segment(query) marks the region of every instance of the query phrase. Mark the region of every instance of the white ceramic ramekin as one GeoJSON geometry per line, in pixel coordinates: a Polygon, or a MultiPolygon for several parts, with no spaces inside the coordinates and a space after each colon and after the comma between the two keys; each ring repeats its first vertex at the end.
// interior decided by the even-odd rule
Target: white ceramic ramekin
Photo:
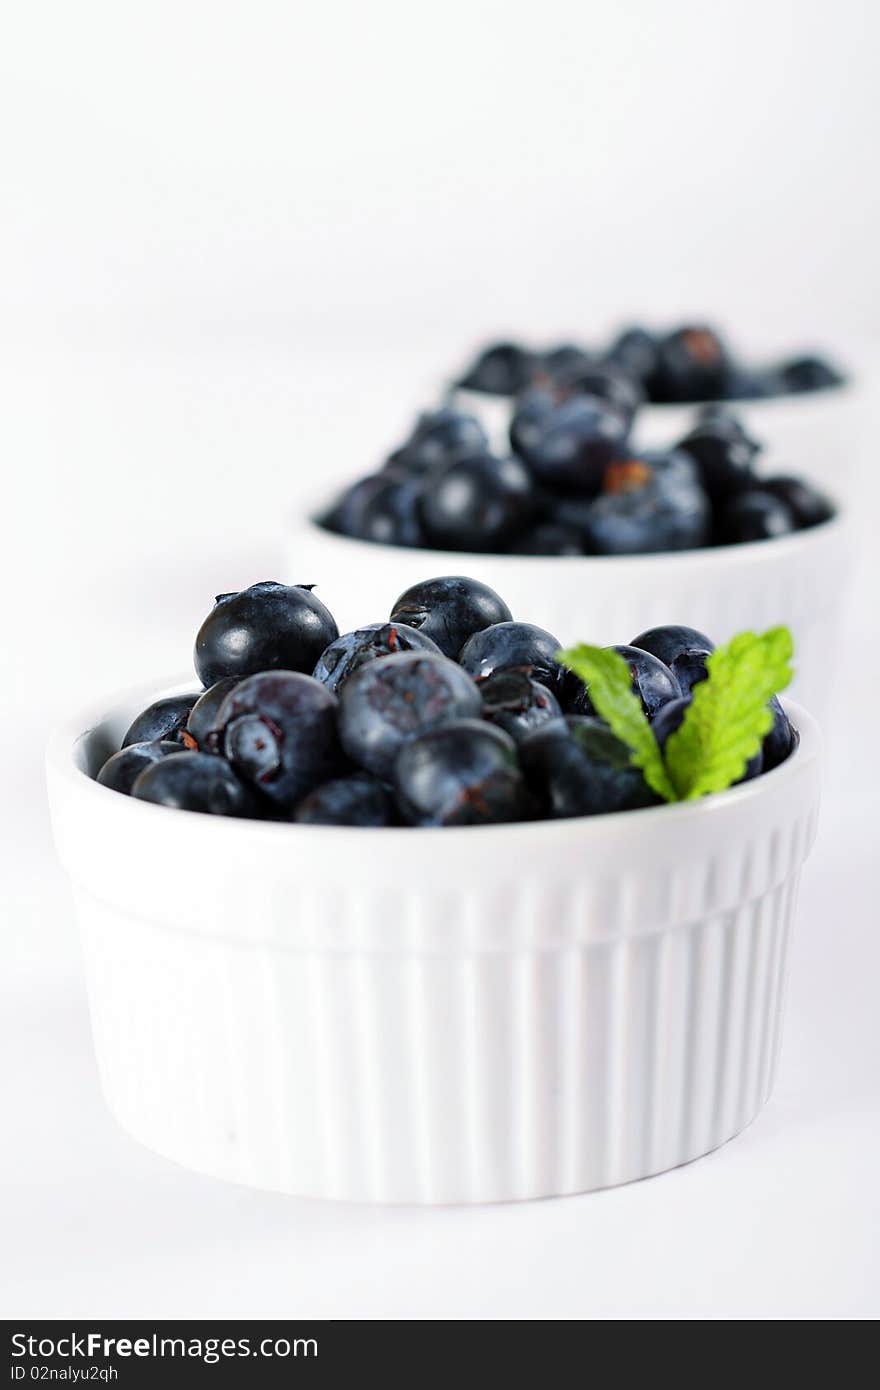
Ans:
{"type": "Polygon", "coordinates": [[[650,626],[671,623],[691,625],[720,643],[746,627],[760,630],[784,622],[795,636],[797,676],[791,692],[821,719],[828,708],[851,546],[845,517],[777,540],[665,554],[613,557],[526,557],[391,547],[350,539],[325,531],[303,512],[286,531],[283,578],[292,583],[314,583],[343,631],[387,618],[397,597],[409,586],[427,578],[450,574],[468,575],[491,585],[506,601],[516,619],[537,623],[564,642],[626,643],[650,626]]]}
{"type": "MultiPolygon", "coordinates": [[[[760,400],[730,402],[730,408],[764,447],[760,459],[763,471],[781,475],[795,473],[844,498],[850,498],[857,492],[870,406],[865,384],[866,371],[837,388],[760,400]]],[[[633,439],[642,448],[670,448],[694,427],[699,405],[646,405],[637,414],[633,439]]],[[[453,388],[442,389],[437,393],[482,420],[497,451],[509,452],[510,398],[453,388]]]]}
{"type": "Polygon", "coordinates": [[[460,1203],[544,1197],[628,1182],[692,1160],[730,1139],[756,1116],[770,1094],[778,1054],[788,947],[801,866],[814,840],[818,798],[818,736],[812,719],[790,706],[801,744],[780,769],[705,802],[578,820],[474,829],[358,830],[236,821],[174,811],[122,797],[89,780],[133,717],[158,691],[144,688],[56,733],[47,755],[50,799],[59,854],[73,882],[85,956],[97,1057],[109,1107],[129,1134],[169,1158],[217,1177],[301,1195],[375,1202],[460,1203]]]}

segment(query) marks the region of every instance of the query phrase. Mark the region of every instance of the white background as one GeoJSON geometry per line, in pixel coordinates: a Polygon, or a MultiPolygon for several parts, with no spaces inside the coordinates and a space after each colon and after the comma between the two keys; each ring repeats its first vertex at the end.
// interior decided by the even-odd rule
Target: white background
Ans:
{"type": "Polygon", "coordinates": [[[300,490],[367,467],[393,439],[430,380],[488,333],[595,337],[621,317],[717,317],[741,345],[859,344],[880,338],[880,204],[876,174],[878,6],[865,3],[550,3],[340,4],[41,4],[36,0],[0,20],[0,368],[2,767],[2,1180],[0,1313],[10,1316],[169,1316],[839,1318],[880,1314],[877,1171],[880,1154],[876,812],[876,475],[867,468],[858,513],[865,542],[847,621],[823,832],[805,877],[780,1078],[770,1107],[746,1135],[698,1165],[626,1189],[567,1201],[469,1211],[347,1210],[239,1190],[190,1175],[140,1149],[116,1129],[99,1098],[69,899],[52,855],[40,765],[47,726],[96,693],[185,667],[193,633],[213,594],[273,573],[277,532],[300,490]]]}

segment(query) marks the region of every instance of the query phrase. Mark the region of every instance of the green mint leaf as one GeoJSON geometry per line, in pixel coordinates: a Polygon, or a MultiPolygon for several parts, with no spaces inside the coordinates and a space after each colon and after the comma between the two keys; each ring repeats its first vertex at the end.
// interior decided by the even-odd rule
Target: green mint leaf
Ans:
{"type": "Polygon", "coordinates": [[[680,800],[692,799],[728,788],[742,777],[749,760],[756,755],[773,722],[767,702],[788,685],[792,677],[793,640],[787,627],[776,627],[760,635],[747,631],[739,634],[707,658],[708,679],[694,685],[692,702],[679,729],[669,737],[665,750],[666,768],[680,800]]]}
{"type": "Polygon", "coordinates": [[[614,733],[630,750],[632,764],[640,768],[647,783],[663,800],[676,801],[678,796],[664,764],[663,758],[639,699],[632,689],[632,680],[628,664],[620,654],[611,649],[582,644],[556,654],[556,660],[577,675],[588,687],[592,704],[614,733]]]}

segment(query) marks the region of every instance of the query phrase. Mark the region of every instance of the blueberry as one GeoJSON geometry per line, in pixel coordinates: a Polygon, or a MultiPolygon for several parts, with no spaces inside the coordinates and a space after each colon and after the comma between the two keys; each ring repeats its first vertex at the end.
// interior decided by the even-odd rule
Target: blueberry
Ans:
{"type": "Polygon", "coordinates": [[[404,448],[404,459],[407,469],[422,473],[442,466],[461,456],[484,454],[489,446],[488,435],[479,420],[472,415],[446,407],[435,411],[421,416],[404,448]]]}
{"type": "Polygon", "coordinates": [[[391,622],[414,628],[433,641],[444,655],[456,660],[465,642],[476,632],[498,623],[510,621],[512,616],[507,606],[495,591],[479,581],[461,576],[445,576],[419,583],[406,590],[395,602],[391,615],[391,622]]]}
{"type": "Polygon", "coordinates": [[[346,683],[341,692],[339,727],[345,753],[359,766],[380,776],[389,774],[393,758],[406,742],[456,719],[480,717],[481,701],[477,687],[460,667],[446,657],[429,653],[409,652],[374,660],[361,667],[346,683]]]}
{"type": "Polygon", "coordinates": [[[372,624],[340,636],[323,652],[314,669],[313,677],[337,696],[351,675],[366,662],[396,653],[416,650],[429,651],[440,655],[440,650],[426,633],[402,623],[389,622],[372,624]]]}
{"type": "Polygon", "coordinates": [[[501,729],[518,742],[535,728],[561,714],[560,704],[548,688],[518,669],[498,672],[480,683],[484,719],[501,729]]]}
{"type": "Polygon", "coordinates": [[[773,725],[762,743],[763,769],[766,773],[778,766],[787,759],[797,744],[798,736],[790,722],[778,698],[773,696],[768,704],[773,716],[773,725]]]}
{"type": "Polygon", "coordinates": [[[515,395],[527,385],[531,378],[535,363],[534,355],[519,345],[511,342],[500,342],[485,347],[457,384],[463,388],[494,395],[507,396],[515,395]]]}
{"type": "Polygon", "coordinates": [[[673,452],[666,455],[649,455],[612,464],[606,473],[603,493],[594,501],[587,518],[587,537],[589,548],[597,554],[633,554],[699,548],[709,540],[711,516],[708,497],[690,472],[692,466],[686,455],[673,452]]]}
{"type": "Polygon", "coordinates": [[[519,746],[520,763],[532,787],[549,809],[550,816],[559,818],[622,811],[656,804],[659,799],[648,786],[640,770],[632,765],[630,749],[598,718],[570,717],[549,722],[527,736],[519,746]]]}
{"type": "Polygon", "coordinates": [[[682,654],[689,652],[710,653],[714,650],[714,645],[710,639],[696,629],[681,625],[663,625],[645,631],[632,639],[630,646],[649,653],[669,667],[682,654]]]}
{"type": "Polygon", "coordinates": [[[421,480],[417,477],[397,478],[388,473],[383,484],[372,490],[364,500],[357,519],[356,528],[348,532],[352,536],[375,543],[419,548],[425,542],[419,515],[419,507],[422,488],[421,480]]]}
{"type": "Polygon", "coordinates": [[[561,381],[569,378],[577,372],[588,368],[592,362],[591,354],[584,348],[576,344],[562,343],[540,355],[540,371],[555,381],[561,381]]]}
{"type": "Polygon", "coordinates": [[[754,485],[753,462],[761,446],[747,435],[738,423],[721,415],[703,419],[676,447],[696,461],[702,486],[713,499],[723,499],[754,485]]]}
{"type": "Polygon", "coordinates": [[[478,720],[463,719],[437,728],[407,743],[397,755],[394,770],[396,795],[405,820],[417,826],[443,826],[493,824],[530,819],[536,808],[518,764],[515,742],[501,730],[478,720]]]}
{"type": "Polygon", "coordinates": [[[498,550],[530,519],[534,504],[528,473],[517,458],[499,459],[486,454],[457,460],[426,480],[419,502],[419,513],[426,540],[437,547],[480,552],[498,550]]]}
{"type": "Polygon", "coordinates": [[[783,363],[778,370],[783,390],[787,392],[800,393],[826,389],[842,385],[845,379],[842,373],[830,363],[817,356],[802,356],[783,363]]]}
{"type": "Polygon", "coordinates": [[[769,493],[756,488],[739,494],[728,503],[721,513],[718,525],[718,535],[721,543],[728,544],[751,542],[777,538],[794,531],[794,520],[790,509],[785,502],[769,493]]]}
{"type": "Polygon", "coordinates": [[[555,394],[547,388],[534,387],[520,397],[512,414],[509,432],[510,443],[514,453],[526,459],[531,452],[539,447],[546,421],[551,417],[559,402],[555,394]]]}
{"type": "Polygon", "coordinates": [[[782,501],[787,505],[797,528],[807,528],[824,523],[833,517],[834,510],[829,500],[809,483],[796,477],[778,476],[762,480],[761,489],[782,501]]]}
{"type": "Polygon", "coordinates": [[[663,402],[695,402],[719,399],[725,395],[725,383],[729,362],[727,351],[718,334],[710,327],[703,325],[688,325],[676,330],[660,340],[658,347],[657,364],[651,382],[651,394],[653,399],[663,402]]]}
{"type": "MultiPolygon", "coordinates": [[[[661,750],[664,751],[668,739],[681,725],[692,700],[689,695],[669,703],[662,708],[652,724],[652,730],[661,750]]],[[[744,774],[738,781],[743,782],[759,776],[763,768],[763,759],[762,752],[760,749],[747,764],[744,774]]]]}
{"type": "Polygon", "coordinates": [[[771,369],[758,368],[754,369],[732,366],[728,371],[725,383],[725,398],[732,401],[767,399],[783,394],[786,389],[777,372],[771,369]]]}
{"type": "Polygon", "coordinates": [[[638,378],[616,365],[607,363],[586,366],[571,372],[561,380],[568,393],[579,393],[603,400],[624,419],[631,422],[644,399],[644,391],[638,378]]]}
{"type": "Polygon", "coordinates": [[[318,784],[338,774],[343,763],[337,736],[337,697],[310,676],[290,671],[269,671],[245,678],[227,695],[219,709],[215,728],[220,748],[240,777],[263,794],[277,809],[288,810],[318,784]]]}
{"type": "Polygon", "coordinates": [[[598,491],[606,466],[624,450],[630,420],[601,399],[576,394],[563,401],[534,422],[537,426],[534,437],[523,438],[522,430],[518,431],[518,449],[536,482],[545,487],[589,494],[598,491]]]}
{"type": "Polygon", "coordinates": [[[683,695],[690,695],[695,685],[708,678],[708,653],[695,650],[691,650],[680,653],[670,664],[670,670],[678,683],[683,695]]]}
{"type": "Polygon", "coordinates": [[[522,670],[555,693],[560,689],[565,674],[554,658],[561,645],[557,638],[545,630],[528,623],[503,621],[476,633],[463,646],[459,658],[462,668],[476,680],[483,680],[497,672],[515,669],[522,670]]]}
{"type": "Polygon", "coordinates": [[[228,763],[222,758],[194,751],[180,751],[154,763],[141,772],[134,784],[132,794],[139,799],[182,810],[237,817],[257,817],[260,813],[260,804],[253,791],[242,783],[228,763]]]}
{"type": "Polygon", "coordinates": [[[361,773],[325,782],[307,795],[297,806],[292,818],[298,824],[368,826],[372,827],[393,825],[397,819],[394,799],[387,786],[377,778],[365,773],[361,773]]]}
{"type": "Polygon", "coordinates": [[[366,523],[365,518],[368,506],[374,498],[380,497],[386,492],[390,478],[383,472],[367,475],[346,488],[319,520],[324,528],[348,537],[359,538],[363,535],[366,523]]]}
{"type": "Polygon", "coordinates": [[[519,535],[509,548],[510,554],[557,557],[562,556],[582,556],[588,553],[585,536],[575,527],[553,519],[534,523],[519,535]]]}
{"type": "Polygon", "coordinates": [[[198,632],[194,657],[197,674],[206,687],[225,677],[243,677],[271,670],[311,672],[324,649],[338,636],[338,629],[328,609],[306,586],[287,586],[274,582],[262,582],[237,593],[220,596],[198,632]]]}
{"type": "Polygon", "coordinates": [[[104,786],[127,795],[131,793],[133,785],[142,771],[170,754],[176,754],[182,751],[181,743],[166,740],[138,743],[123,747],[105,762],[98,773],[96,780],[104,786]]]}
{"type": "Polygon", "coordinates": [[[217,752],[210,737],[215,725],[218,712],[225,697],[239,683],[236,677],[227,677],[216,682],[203,693],[192,707],[182,736],[186,746],[200,751],[217,752]]]}
{"type": "Polygon", "coordinates": [[[128,729],[120,747],[125,748],[134,744],[164,740],[172,741],[183,747],[182,733],[190,712],[199,697],[198,691],[183,695],[167,697],[154,702],[138,715],[128,729]]]}
{"type": "Polygon", "coordinates": [[[613,343],[606,356],[606,361],[619,367],[643,384],[649,381],[657,371],[659,352],[658,340],[654,334],[642,327],[632,327],[622,332],[613,343]]]}
{"type": "MultiPolygon", "coordinates": [[[[667,665],[651,654],[634,646],[618,645],[611,648],[624,658],[629,665],[633,692],[639,696],[643,708],[649,719],[654,719],[663,705],[680,697],[681,689],[674,675],[667,665]]],[[[569,676],[566,693],[566,708],[572,713],[590,716],[596,713],[589,696],[589,688],[576,678],[569,676]]]]}

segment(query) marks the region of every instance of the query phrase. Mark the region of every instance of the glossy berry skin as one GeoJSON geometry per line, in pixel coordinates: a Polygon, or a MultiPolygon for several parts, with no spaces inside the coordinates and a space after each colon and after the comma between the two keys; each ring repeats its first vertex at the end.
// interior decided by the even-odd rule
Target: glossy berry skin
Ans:
{"type": "Polygon", "coordinates": [[[761,480],[761,490],[777,498],[787,505],[797,528],[806,528],[821,524],[831,519],[834,514],[834,509],[828,499],[820,492],[805,481],[796,477],[778,476],[761,480]]]}
{"type": "Polygon", "coordinates": [[[768,773],[787,759],[797,744],[798,736],[790,722],[778,698],[773,696],[768,704],[773,716],[773,725],[762,743],[763,771],[768,773]]]}
{"type": "Polygon", "coordinates": [[[141,772],[163,758],[183,751],[183,746],[179,742],[165,741],[154,741],[132,744],[121,749],[110,757],[102,766],[96,778],[98,783],[112,790],[128,795],[141,772]]]}
{"type": "Polygon", "coordinates": [[[729,364],[727,350],[716,332],[706,325],[687,325],[662,338],[658,345],[657,365],[651,382],[651,398],[661,402],[698,402],[720,399],[725,395],[725,382],[729,364]]]}
{"type": "Polygon", "coordinates": [[[622,332],[613,343],[606,356],[606,361],[620,368],[643,384],[653,378],[657,371],[659,356],[659,344],[656,335],[642,327],[635,326],[622,332]]]}
{"type": "Polygon", "coordinates": [[[578,393],[605,401],[624,419],[631,423],[644,399],[644,391],[638,379],[619,367],[607,363],[587,366],[572,372],[562,378],[561,384],[568,393],[578,393]]]}
{"type": "Polygon", "coordinates": [[[139,775],[131,792],[135,798],[175,809],[236,817],[258,817],[262,809],[254,792],[243,783],[224,759],[195,751],[180,751],[154,763],[139,775]]]}
{"type": "Polygon", "coordinates": [[[421,826],[457,826],[506,823],[530,818],[536,808],[518,764],[515,742],[500,729],[479,720],[458,720],[416,738],[402,748],[395,761],[394,776],[397,801],[408,823],[421,826]]]}
{"type": "Polygon", "coordinates": [[[534,499],[527,471],[517,458],[501,459],[486,455],[459,459],[426,479],[419,500],[419,517],[427,543],[440,548],[480,552],[497,550],[529,520],[534,508],[534,499]]]}
{"type": "Polygon", "coordinates": [[[708,668],[707,664],[710,653],[694,650],[684,651],[670,663],[670,669],[678,684],[683,695],[690,695],[695,685],[708,678],[708,668]]]}
{"type": "MultiPolygon", "coordinates": [[[[389,477],[385,472],[365,475],[344,490],[319,521],[323,527],[336,533],[354,538],[361,538],[366,526],[365,517],[368,506],[374,497],[381,497],[386,490],[389,482],[389,477]]],[[[396,477],[400,465],[396,463],[394,472],[396,477]]]]}
{"type": "Polygon", "coordinates": [[[382,483],[371,490],[363,500],[354,528],[347,534],[373,543],[409,547],[419,547],[425,543],[419,513],[422,484],[418,477],[394,476],[389,472],[382,483]]]}
{"type": "Polygon", "coordinates": [[[710,538],[711,512],[708,497],[693,475],[693,465],[686,455],[674,452],[666,455],[646,454],[640,458],[614,464],[608,469],[604,492],[595,499],[587,517],[587,540],[590,551],[599,554],[636,554],[701,548],[710,538]]]}
{"type": "Polygon", "coordinates": [[[792,513],[786,503],[768,493],[755,488],[741,493],[730,501],[721,513],[718,523],[718,540],[724,544],[734,544],[776,539],[790,533],[795,529],[792,513]]]}
{"type": "Polygon", "coordinates": [[[236,677],[228,677],[217,682],[202,694],[191,709],[182,737],[186,746],[195,750],[213,752],[217,751],[210,738],[211,733],[215,726],[218,713],[224,699],[238,683],[236,677]]]}
{"type": "Polygon", "coordinates": [[[690,456],[697,464],[700,480],[707,493],[715,500],[727,498],[754,485],[753,462],[761,447],[748,436],[738,423],[730,421],[730,417],[721,415],[702,420],[676,447],[690,456]]]}
{"type": "Polygon", "coordinates": [[[556,698],[546,686],[535,680],[522,671],[512,670],[499,672],[480,683],[483,718],[502,730],[518,743],[534,729],[554,718],[558,718],[562,711],[556,698]]]}
{"type": "Polygon", "coordinates": [[[316,788],[300,801],[291,819],[300,824],[376,827],[396,824],[397,814],[393,797],[387,786],[377,778],[361,773],[329,781],[316,788]]]}
{"type": "Polygon", "coordinates": [[[337,696],[347,680],[366,662],[396,653],[421,650],[441,654],[435,643],[423,632],[402,623],[389,622],[372,624],[340,636],[323,652],[314,669],[313,677],[337,696]]]}
{"type": "Polygon", "coordinates": [[[687,652],[711,653],[714,649],[714,643],[700,631],[683,625],[662,625],[644,631],[632,639],[630,646],[647,652],[669,667],[678,657],[687,652]]]}
{"type": "MultiPolygon", "coordinates": [[[[652,724],[652,731],[661,750],[664,751],[668,739],[681,725],[692,701],[689,695],[669,703],[662,708],[652,724]]],[[[758,776],[763,771],[763,756],[760,749],[757,754],[748,762],[744,773],[737,783],[746,781],[758,776]]]]}
{"type": "MultiPolygon", "coordinates": [[[[664,705],[680,697],[681,689],[670,668],[648,652],[629,645],[618,645],[611,648],[626,660],[630,670],[633,692],[640,698],[643,709],[648,718],[653,720],[664,705]]],[[[588,688],[576,677],[568,676],[566,708],[569,713],[591,716],[596,713],[589,696],[588,688]]]]}
{"type": "Polygon", "coordinates": [[[520,761],[528,781],[552,817],[560,818],[616,812],[657,804],[659,799],[648,786],[640,770],[631,765],[629,748],[598,718],[569,716],[546,724],[529,735],[519,746],[520,761]]]}
{"type": "Polygon", "coordinates": [[[192,708],[199,698],[199,692],[192,692],[183,695],[167,697],[154,702],[138,715],[128,729],[121,743],[122,749],[134,744],[164,740],[172,741],[183,747],[182,733],[192,708]]]}
{"type": "Polygon", "coordinates": [[[479,717],[482,707],[478,689],[461,668],[446,657],[430,653],[408,652],[368,662],[353,674],[343,687],[340,698],[339,732],[344,750],[353,763],[381,777],[390,777],[393,760],[405,743],[442,725],[458,719],[479,717]]]}
{"type": "Polygon", "coordinates": [[[844,381],[843,375],[833,366],[823,359],[813,356],[803,356],[784,363],[777,371],[784,391],[796,393],[816,391],[841,385],[844,381]]]}
{"type": "Polygon", "coordinates": [[[213,610],[204,621],[197,636],[194,657],[197,674],[206,687],[227,676],[240,678],[271,670],[311,672],[321,653],[339,634],[335,621],[327,608],[306,586],[287,586],[274,582],[261,582],[238,593],[219,596],[213,610]]]}
{"type": "Polygon", "coordinates": [[[578,344],[562,343],[540,355],[539,372],[555,381],[561,382],[570,378],[576,373],[590,367],[593,360],[589,352],[578,344]]]}
{"type": "Polygon", "coordinates": [[[523,439],[522,431],[518,431],[518,449],[538,486],[587,494],[595,493],[600,487],[606,466],[624,451],[629,428],[629,419],[602,400],[584,395],[575,395],[560,403],[538,420],[534,438],[523,439]]]}
{"type": "Polygon", "coordinates": [[[539,447],[546,422],[552,415],[559,403],[556,394],[546,387],[535,387],[523,394],[518,400],[511,417],[509,432],[510,443],[515,454],[522,458],[527,458],[531,452],[539,447]]]}
{"type": "Polygon", "coordinates": [[[508,396],[516,394],[525,388],[531,379],[535,364],[533,354],[514,342],[500,342],[486,346],[458,383],[463,388],[493,395],[508,396]]]}
{"type": "Polygon", "coordinates": [[[531,624],[511,621],[497,624],[473,635],[465,644],[458,659],[464,671],[475,680],[481,681],[500,671],[521,670],[555,693],[561,688],[565,672],[554,659],[561,646],[557,638],[545,630],[531,624]]]}
{"type": "Polygon", "coordinates": [[[404,625],[419,632],[434,643],[445,656],[456,661],[464,644],[474,633],[498,623],[510,621],[512,616],[508,607],[495,591],[479,581],[462,576],[443,576],[416,584],[399,596],[392,609],[391,622],[404,625]]]}
{"type": "Polygon", "coordinates": [[[484,427],[475,416],[445,406],[439,410],[421,416],[403,450],[403,460],[408,468],[420,474],[441,467],[459,457],[481,455],[488,451],[489,439],[484,427]]]}
{"type": "Polygon", "coordinates": [[[289,670],[260,673],[242,680],[225,698],[218,712],[215,730],[219,748],[242,780],[260,792],[277,809],[288,810],[317,785],[339,773],[343,765],[337,732],[338,701],[334,695],[310,676],[289,670]]]}

